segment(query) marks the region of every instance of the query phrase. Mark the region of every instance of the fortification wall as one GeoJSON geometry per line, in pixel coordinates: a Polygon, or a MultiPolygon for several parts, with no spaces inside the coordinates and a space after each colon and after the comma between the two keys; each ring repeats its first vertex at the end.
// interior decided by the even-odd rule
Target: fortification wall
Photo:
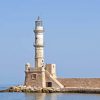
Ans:
{"type": "Polygon", "coordinates": [[[62,83],[64,86],[65,87],[70,87],[68,88],[72,87],[76,87],[77,88],[78,87],[79,88],[83,87],[81,88],[100,88],[100,78],[58,78],[58,81],[62,83]]]}

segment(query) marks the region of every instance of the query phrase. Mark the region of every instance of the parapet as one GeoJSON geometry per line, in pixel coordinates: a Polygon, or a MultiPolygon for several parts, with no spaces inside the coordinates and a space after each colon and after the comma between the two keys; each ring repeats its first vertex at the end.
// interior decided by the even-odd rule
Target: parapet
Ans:
{"type": "Polygon", "coordinates": [[[46,64],[46,68],[45,68],[55,79],[56,77],[56,64],[46,64]]]}
{"type": "Polygon", "coordinates": [[[30,63],[26,63],[25,66],[25,70],[26,72],[30,71],[31,66],[30,63]]]}

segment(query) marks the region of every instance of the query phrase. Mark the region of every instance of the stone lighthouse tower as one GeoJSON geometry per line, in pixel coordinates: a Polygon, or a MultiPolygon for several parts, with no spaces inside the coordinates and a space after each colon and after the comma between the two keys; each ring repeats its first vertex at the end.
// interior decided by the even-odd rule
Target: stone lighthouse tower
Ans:
{"type": "Polygon", "coordinates": [[[44,49],[43,34],[44,31],[42,21],[39,16],[35,22],[35,27],[34,31],[35,35],[35,41],[34,45],[35,49],[35,58],[34,62],[35,62],[34,68],[28,63],[24,66],[26,66],[25,75],[25,85],[28,86],[36,87],[40,87],[44,88],[46,86],[45,83],[46,85],[45,78],[45,72],[44,57],[44,49]]]}
{"type": "Polygon", "coordinates": [[[34,43],[35,51],[35,67],[37,68],[44,67],[44,47],[43,34],[44,31],[42,21],[39,16],[38,18],[35,22],[35,31],[34,29],[35,37],[35,45],[34,43]]]}
{"type": "Polygon", "coordinates": [[[34,31],[35,35],[35,41],[34,45],[35,49],[35,63],[34,67],[31,67],[31,65],[29,63],[25,64],[25,84],[23,85],[34,87],[38,87],[36,88],[41,87],[39,88],[52,87],[61,88],[64,86],[57,80],[56,71],[56,65],[54,64],[46,64],[45,66],[44,59],[44,43],[43,34],[44,36],[43,32],[44,32],[42,20],[38,17],[36,21],[35,22],[35,27],[34,31]]]}

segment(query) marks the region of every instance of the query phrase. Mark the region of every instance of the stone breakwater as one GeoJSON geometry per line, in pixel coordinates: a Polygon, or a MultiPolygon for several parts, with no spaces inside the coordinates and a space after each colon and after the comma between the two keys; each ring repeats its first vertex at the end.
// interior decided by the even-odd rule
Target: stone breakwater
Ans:
{"type": "Polygon", "coordinates": [[[60,89],[58,88],[43,88],[37,87],[33,87],[19,86],[13,86],[5,90],[0,90],[0,92],[18,92],[31,93],[49,93],[60,92],[60,89]]]}
{"type": "Polygon", "coordinates": [[[18,92],[31,93],[98,93],[99,95],[100,91],[100,88],[91,88],[77,87],[72,87],[68,88],[70,87],[60,88],[54,88],[50,87],[46,88],[34,87],[18,86],[13,86],[5,90],[0,90],[0,92],[18,92]]]}

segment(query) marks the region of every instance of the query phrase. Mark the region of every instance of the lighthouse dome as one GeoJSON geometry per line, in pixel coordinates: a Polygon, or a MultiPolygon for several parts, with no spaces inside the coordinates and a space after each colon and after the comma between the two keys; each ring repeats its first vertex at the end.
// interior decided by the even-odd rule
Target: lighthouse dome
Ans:
{"type": "Polygon", "coordinates": [[[25,66],[30,67],[30,63],[26,63],[25,66]]]}

